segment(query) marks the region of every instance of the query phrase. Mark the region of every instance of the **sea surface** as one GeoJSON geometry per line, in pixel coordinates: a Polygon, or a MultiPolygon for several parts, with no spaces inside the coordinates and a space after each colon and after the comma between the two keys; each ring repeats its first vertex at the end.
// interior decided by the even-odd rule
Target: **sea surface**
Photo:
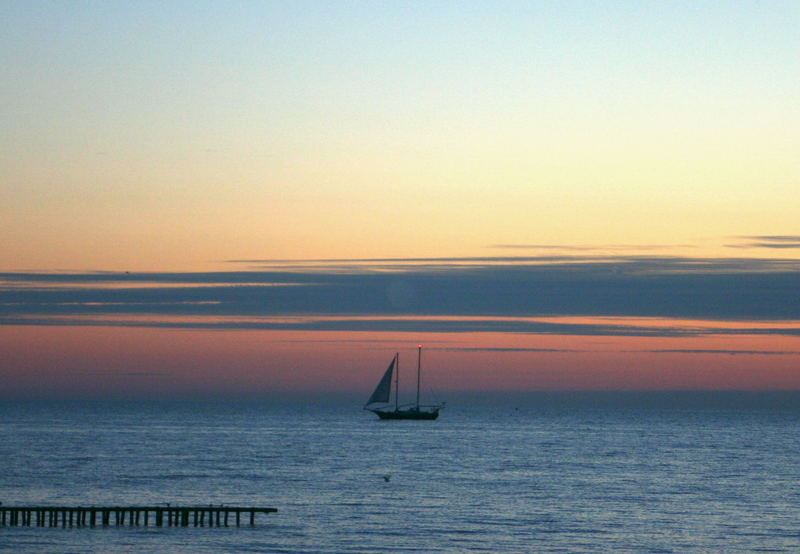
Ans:
{"type": "Polygon", "coordinates": [[[800,409],[797,396],[629,395],[516,395],[512,397],[464,397],[451,401],[437,421],[381,421],[349,400],[319,402],[292,399],[239,402],[0,402],[0,501],[5,505],[225,504],[277,507],[278,513],[257,516],[256,526],[220,528],[117,527],[77,528],[0,527],[0,552],[331,552],[783,552],[800,550],[800,409]]]}

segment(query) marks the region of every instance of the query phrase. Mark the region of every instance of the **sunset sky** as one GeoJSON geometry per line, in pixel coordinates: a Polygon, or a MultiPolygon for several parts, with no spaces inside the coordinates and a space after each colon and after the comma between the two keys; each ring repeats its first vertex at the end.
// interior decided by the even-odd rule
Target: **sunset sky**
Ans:
{"type": "Polygon", "coordinates": [[[410,369],[417,344],[425,344],[426,381],[440,391],[679,390],[800,390],[800,3],[793,0],[736,1],[244,2],[7,1],[0,3],[0,353],[0,397],[217,395],[333,391],[369,394],[396,350],[410,369]]]}

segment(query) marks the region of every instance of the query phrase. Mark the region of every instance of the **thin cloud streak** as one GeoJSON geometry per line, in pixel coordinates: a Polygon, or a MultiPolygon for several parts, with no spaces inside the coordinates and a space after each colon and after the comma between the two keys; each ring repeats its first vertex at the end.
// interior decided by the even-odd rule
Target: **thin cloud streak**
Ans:
{"type": "Polygon", "coordinates": [[[756,235],[754,236],[746,236],[740,237],[745,239],[761,241],[784,242],[800,242],[800,235],[756,235]]]}
{"type": "Polygon", "coordinates": [[[568,245],[546,244],[495,244],[488,247],[494,249],[523,250],[552,250],[585,252],[615,250],[616,251],[652,251],[673,249],[676,248],[696,248],[696,246],[687,244],[673,245],[648,245],[626,244],[588,245],[568,245]]]}
{"type": "MultiPolygon", "coordinates": [[[[487,331],[537,333],[684,336],[696,333],[679,325],[649,329],[643,325],[570,324],[509,320],[503,318],[609,317],[664,318],[691,320],[772,321],[800,321],[800,260],[733,258],[548,256],[514,258],[447,258],[404,260],[370,260],[277,264],[265,270],[197,273],[0,273],[0,325],[133,325],[197,328],[256,328],[419,331],[487,331]]],[[[754,325],[753,334],[796,334],[793,330],[778,326],[770,331],[754,325]]],[[[719,329],[723,335],[739,330],[719,329]]]]}
{"type": "Polygon", "coordinates": [[[726,245],[727,248],[744,249],[760,248],[775,249],[795,249],[800,248],[800,242],[796,243],[782,243],[760,242],[749,242],[751,243],[739,244],[730,244],[726,245]]]}
{"type": "Polygon", "coordinates": [[[345,318],[306,318],[253,321],[188,319],[173,321],[161,321],[154,319],[135,319],[105,318],[101,316],[94,318],[0,318],[0,325],[136,327],[173,329],[224,330],[338,331],[363,332],[456,333],[492,332],[497,333],[586,336],[614,336],[688,338],[715,335],[738,336],[800,336],[800,324],[795,327],[742,327],[688,326],[677,323],[672,326],[616,325],[597,323],[572,324],[535,321],[482,319],[476,320],[454,318],[445,320],[418,318],[404,319],[376,318],[361,319],[345,318]]]}
{"type": "Polygon", "coordinates": [[[752,236],[739,236],[738,239],[748,241],[740,244],[730,244],[725,246],[732,248],[756,248],[779,249],[796,249],[800,248],[800,235],[756,235],[752,236]]]}
{"type": "Polygon", "coordinates": [[[587,350],[567,349],[541,348],[500,347],[431,347],[426,350],[449,352],[464,352],[477,353],[481,352],[490,353],[516,353],[520,352],[551,353],[569,353],[588,352],[587,350]]]}
{"type": "Polygon", "coordinates": [[[694,355],[699,354],[741,355],[760,356],[791,356],[800,355],[800,351],[743,350],[709,349],[659,349],[657,350],[644,350],[635,352],[660,353],[671,354],[675,353],[680,354],[690,354],[694,355]]]}
{"type": "Polygon", "coordinates": [[[84,372],[76,372],[76,375],[89,376],[99,376],[116,378],[125,377],[162,377],[171,375],[170,373],[158,371],[134,371],[120,372],[98,371],[88,371],[84,372]]]}

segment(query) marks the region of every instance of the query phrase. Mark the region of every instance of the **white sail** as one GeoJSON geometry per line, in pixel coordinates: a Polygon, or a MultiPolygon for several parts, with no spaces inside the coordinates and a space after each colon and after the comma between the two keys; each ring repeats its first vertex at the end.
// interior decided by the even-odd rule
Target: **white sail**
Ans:
{"type": "Polygon", "coordinates": [[[391,386],[391,381],[396,362],[396,356],[391,362],[383,376],[372,394],[366,404],[367,405],[375,403],[388,403],[390,398],[391,386]]]}

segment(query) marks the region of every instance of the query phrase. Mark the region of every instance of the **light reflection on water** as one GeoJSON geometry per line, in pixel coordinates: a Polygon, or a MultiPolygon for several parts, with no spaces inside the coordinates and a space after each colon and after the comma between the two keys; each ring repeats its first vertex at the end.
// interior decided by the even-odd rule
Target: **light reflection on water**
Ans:
{"type": "Polygon", "coordinates": [[[53,407],[19,404],[1,406],[0,499],[4,504],[195,504],[262,505],[278,507],[278,513],[260,517],[257,527],[219,529],[135,528],[62,529],[0,528],[0,549],[11,552],[115,551],[204,552],[238,551],[335,552],[417,551],[421,552],[603,550],[642,551],[752,551],[758,548],[790,550],[800,546],[800,536],[795,517],[800,507],[800,441],[796,433],[800,412],[788,409],[690,407],[685,409],[575,405],[523,406],[518,411],[503,404],[448,408],[436,422],[385,422],[348,405],[320,408],[233,404],[64,405],[53,407]]]}

